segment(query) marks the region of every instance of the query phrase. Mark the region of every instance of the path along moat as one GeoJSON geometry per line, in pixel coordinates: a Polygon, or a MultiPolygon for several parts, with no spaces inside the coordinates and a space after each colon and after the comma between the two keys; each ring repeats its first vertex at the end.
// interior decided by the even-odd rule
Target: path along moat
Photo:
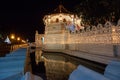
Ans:
{"type": "Polygon", "coordinates": [[[102,74],[103,74],[104,70],[106,66],[105,64],[102,64],[91,61],[84,59],[83,59],[76,57],[68,55],[63,53],[53,52],[49,52],[41,51],[40,49],[36,49],[36,51],[31,53],[30,53],[32,65],[32,70],[33,74],[39,75],[40,76],[45,80],[68,80],[70,74],[73,70],[77,68],[78,65],[82,65],[87,67],[102,74]]]}

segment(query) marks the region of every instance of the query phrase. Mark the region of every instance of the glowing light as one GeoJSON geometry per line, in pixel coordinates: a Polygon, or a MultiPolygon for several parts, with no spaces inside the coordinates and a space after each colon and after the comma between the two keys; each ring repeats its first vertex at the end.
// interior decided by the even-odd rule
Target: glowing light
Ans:
{"type": "Polygon", "coordinates": [[[71,15],[72,19],[74,16],[75,15],[71,15]]]}
{"type": "Polygon", "coordinates": [[[11,36],[11,39],[15,39],[15,35],[13,33],[11,36]]]}
{"type": "Polygon", "coordinates": [[[20,37],[18,37],[17,40],[20,41],[20,37]]]}
{"type": "Polygon", "coordinates": [[[112,31],[115,32],[115,28],[112,28],[112,31]]]}
{"type": "Polygon", "coordinates": [[[52,21],[50,20],[52,19],[48,19],[48,22],[52,21]]]}
{"type": "Polygon", "coordinates": [[[24,40],[21,41],[24,43],[26,43],[26,41],[24,40]]]}

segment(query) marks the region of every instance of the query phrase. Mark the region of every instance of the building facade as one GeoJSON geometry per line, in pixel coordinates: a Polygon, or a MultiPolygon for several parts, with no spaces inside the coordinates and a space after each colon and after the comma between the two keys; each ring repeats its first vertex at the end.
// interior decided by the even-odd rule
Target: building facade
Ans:
{"type": "Polygon", "coordinates": [[[92,28],[89,27],[91,26],[86,27],[86,29],[83,29],[85,28],[81,26],[81,18],[76,15],[69,13],[65,13],[68,11],[61,5],[58,8],[59,13],[49,14],[51,15],[46,15],[43,20],[44,20],[45,28],[45,34],[38,34],[38,33],[36,30],[35,39],[36,47],[41,47],[45,50],[54,50],[58,51],[59,50],[63,52],[67,53],[71,55],[77,56],[88,59],[93,60],[98,62],[107,63],[112,59],[119,59],[120,55],[120,21],[119,19],[117,25],[113,25],[112,23],[108,21],[103,25],[104,24],[99,24],[96,26],[92,26],[92,28]],[[75,55],[73,51],[77,51],[79,53],[76,53],[75,55]],[[64,13],[61,11],[63,11],[67,11],[64,13]],[[83,53],[79,54],[81,52],[83,53]],[[106,61],[108,62],[105,62],[106,61]]]}
{"type": "Polygon", "coordinates": [[[66,45],[63,44],[66,44],[68,40],[67,39],[69,38],[67,38],[70,31],[73,32],[74,32],[76,28],[82,29],[81,24],[80,25],[81,20],[77,15],[73,14],[68,11],[61,5],[59,5],[57,9],[56,8],[54,13],[49,15],[45,15],[43,19],[45,26],[45,34],[38,34],[37,30],[36,33],[36,37],[35,39],[37,48],[39,46],[43,46],[45,50],[46,49],[66,49],[66,45]],[[43,40],[44,37],[44,42],[43,40]]]}

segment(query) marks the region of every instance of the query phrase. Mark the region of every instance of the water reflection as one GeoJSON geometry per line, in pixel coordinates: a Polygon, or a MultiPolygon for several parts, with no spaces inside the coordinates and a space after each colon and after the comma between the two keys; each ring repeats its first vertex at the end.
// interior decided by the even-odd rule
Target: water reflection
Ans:
{"type": "Polygon", "coordinates": [[[41,57],[42,53],[41,48],[36,48],[35,54],[35,58],[36,64],[37,64],[42,61],[42,55],[41,57]]]}
{"type": "Polygon", "coordinates": [[[55,60],[48,58],[50,57],[46,58],[46,54],[45,56],[46,60],[45,59],[46,72],[47,80],[68,80],[68,78],[69,74],[77,67],[75,65],[69,62],[65,62],[65,60],[62,60],[62,57],[60,61],[60,57],[59,60],[55,57],[59,57],[60,56],[56,56],[52,55],[52,56],[54,59],[55,60]]]}
{"type": "Polygon", "coordinates": [[[84,65],[90,68],[102,73],[104,71],[105,65],[97,64],[93,62],[91,62],[84,60],[69,56],[65,54],[61,53],[54,53],[44,52],[44,53],[40,50],[42,49],[37,48],[35,53],[35,57],[36,63],[37,64],[41,62],[44,62],[47,80],[68,80],[68,78],[71,72],[75,69],[76,69],[79,64],[84,65]]]}
{"type": "Polygon", "coordinates": [[[67,61],[66,63],[66,58],[64,56],[60,55],[57,55],[60,53],[56,54],[55,52],[54,56],[52,53],[47,53],[49,54],[45,53],[42,54],[42,51],[40,49],[36,49],[35,55],[36,59],[36,64],[37,64],[42,61],[44,61],[45,65],[46,71],[47,80],[68,80],[68,77],[71,72],[76,68],[76,66],[70,62],[67,61]]]}

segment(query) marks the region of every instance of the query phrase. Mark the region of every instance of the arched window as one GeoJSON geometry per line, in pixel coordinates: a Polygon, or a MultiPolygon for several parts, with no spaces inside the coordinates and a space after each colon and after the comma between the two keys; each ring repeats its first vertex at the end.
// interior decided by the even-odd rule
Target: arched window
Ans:
{"type": "Polygon", "coordinates": [[[64,17],[63,22],[66,22],[66,19],[64,17]]]}
{"type": "Polygon", "coordinates": [[[60,19],[56,18],[56,22],[59,22],[59,20],[60,19]]]}

